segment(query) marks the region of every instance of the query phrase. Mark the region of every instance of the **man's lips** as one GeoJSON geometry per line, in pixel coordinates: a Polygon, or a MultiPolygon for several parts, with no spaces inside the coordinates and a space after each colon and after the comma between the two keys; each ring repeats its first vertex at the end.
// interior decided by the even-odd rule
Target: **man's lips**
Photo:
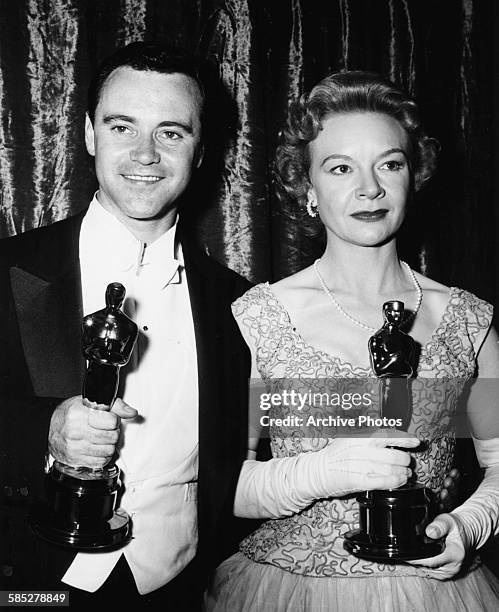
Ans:
{"type": "Polygon", "coordinates": [[[146,175],[126,174],[121,174],[125,179],[136,182],[145,183],[154,183],[158,182],[164,178],[160,176],[146,175]]]}
{"type": "Polygon", "coordinates": [[[382,220],[386,215],[389,211],[386,209],[378,209],[374,211],[361,210],[355,213],[351,214],[352,217],[358,220],[368,222],[374,222],[382,220]]]}

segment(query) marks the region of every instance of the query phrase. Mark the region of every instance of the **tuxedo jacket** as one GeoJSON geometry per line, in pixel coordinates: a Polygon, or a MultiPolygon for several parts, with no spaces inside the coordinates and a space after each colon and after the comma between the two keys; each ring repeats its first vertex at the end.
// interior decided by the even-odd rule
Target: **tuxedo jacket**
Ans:
{"type": "MultiPolygon", "coordinates": [[[[1,588],[61,587],[59,581],[74,557],[74,552],[45,543],[31,532],[27,519],[30,504],[43,496],[44,468],[50,419],[55,408],[62,399],[81,393],[85,365],[81,352],[81,321],[83,316],[79,260],[79,233],[84,212],[63,221],[0,241],[0,584],[1,588]]],[[[239,470],[247,449],[247,392],[250,369],[250,356],[231,313],[230,304],[251,286],[247,281],[200,252],[183,234],[179,223],[179,233],[185,261],[196,340],[199,398],[198,549],[197,557],[203,578],[223,558],[231,553],[238,535],[232,515],[233,498],[239,470]]]]}

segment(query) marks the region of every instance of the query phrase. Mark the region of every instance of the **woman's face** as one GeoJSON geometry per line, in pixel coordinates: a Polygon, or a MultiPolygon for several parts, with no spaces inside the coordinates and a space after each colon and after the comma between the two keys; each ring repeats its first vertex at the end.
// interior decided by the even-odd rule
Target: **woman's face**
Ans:
{"type": "Polygon", "coordinates": [[[328,239],[336,238],[349,243],[361,246],[377,246],[390,240],[399,228],[404,218],[410,183],[410,173],[408,163],[408,151],[409,145],[407,133],[397,121],[388,115],[370,112],[358,112],[332,115],[323,121],[321,130],[316,138],[309,143],[311,191],[317,198],[319,214],[328,232],[328,239]]]}

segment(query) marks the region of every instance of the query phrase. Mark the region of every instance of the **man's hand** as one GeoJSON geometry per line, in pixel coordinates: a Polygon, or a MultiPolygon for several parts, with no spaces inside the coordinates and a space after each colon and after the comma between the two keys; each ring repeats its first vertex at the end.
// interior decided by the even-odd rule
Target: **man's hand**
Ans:
{"type": "Polygon", "coordinates": [[[459,519],[450,514],[441,514],[434,519],[426,528],[426,535],[432,539],[436,539],[445,537],[445,548],[442,553],[434,557],[430,558],[408,561],[409,564],[427,567],[426,573],[427,577],[435,578],[441,580],[445,580],[453,577],[460,571],[468,548],[463,530],[460,528],[459,519]]]}
{"type": "Polygon", "coordinates": [[[89,403],[80,396],[76,396],[66,400],[57,406],[51,418],[48,440],[48,449],[51,455],[58,461],[74,467],[102,468],[109,462],[114,454],[119,435],[121,419],[130,419],[137,416],[137,411],[118,398],[114,403],[110,412],[107,406],[99,405],[91,408],[89,403]]]}

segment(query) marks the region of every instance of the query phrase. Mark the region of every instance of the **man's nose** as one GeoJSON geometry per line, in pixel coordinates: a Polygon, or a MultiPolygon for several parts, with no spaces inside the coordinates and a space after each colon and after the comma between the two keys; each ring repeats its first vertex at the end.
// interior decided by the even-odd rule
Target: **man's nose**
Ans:
{"type": "Polygon", "coordinates": [[[151,137],[144,137],[134,143],[135,146],[130,150],[130,157],[131,161],[138,162],[143,165],[148,165],[160,162],[160,155],[157,150],[155,140],[151,137]]]}
{"type": "Polygon", "coordinates": [[[360,183],[356,190],[355,196],[359,199],[366,199],[373,200],[380,197],[383,197],[386,193],[380,183],[376,174],[372,171],[366,171],[361,174],[360,183]]]}

